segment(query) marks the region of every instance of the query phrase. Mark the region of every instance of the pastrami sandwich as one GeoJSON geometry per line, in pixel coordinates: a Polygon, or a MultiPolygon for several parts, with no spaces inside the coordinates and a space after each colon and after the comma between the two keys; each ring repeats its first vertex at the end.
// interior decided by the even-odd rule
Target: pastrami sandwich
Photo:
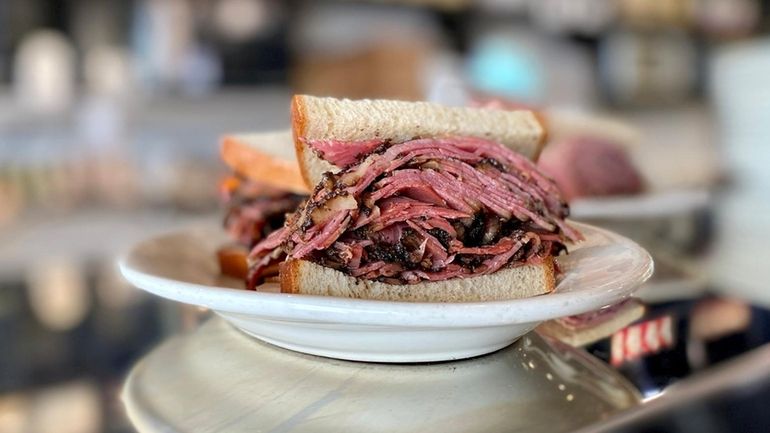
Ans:
{"type": "Polygon", "coordinates": [[[581,239],[580,234],[565,222],[569,210],[552,181],[540,173],[532,161],[540,152],[546,135],[544,125],[533,112],[444,107],[430,103],[368,100],[355,101],[295,95],[292,104],[292,125],[300,171],[307,183],[315,186],[310,197],[287,221],[285,226],[256,245],[249,255],[249,288],[256,288],[264,279],[266,271],[280,265],[280,283],[282,292],[385,300],[451,302],[511,299],[548,293],[554,289],[557,271],[553,257],[565,250],[565,243],[581,239]]]}
{"type": "Polygon", "coordinates": [[[221,187],[226,209],[224,221],[225,228],[237,245],[221,248],[218,254],[222,271],[228,275],[245,277],[245,258],[248,250],[275,230],[284,226],[286,214],[295,211],[297,207],[307,196],[308,190],[302,177],[296,159],[290,130],[280,132],[228,135],[223,138],[220,149],[221,158],[233,171],[233,175],[223,181],[221,187]]]}

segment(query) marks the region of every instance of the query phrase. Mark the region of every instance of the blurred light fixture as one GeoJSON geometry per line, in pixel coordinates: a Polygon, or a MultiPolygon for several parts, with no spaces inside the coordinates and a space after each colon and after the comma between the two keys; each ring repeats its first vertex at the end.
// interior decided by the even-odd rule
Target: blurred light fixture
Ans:
{"type": "Polygon", "coordinates": [[[28,292],[32,311],[38,320],[45,326],[55,331],[65,331],[75,328],[84,320],[91,306],[91,300],[83,270],[73,261],[64,258],[52,259],[42,259],[31,265],[27,276],[28,292]]]}
{"type": "Polygon", "coordinates": [[[217,30],[222,36],[231,41],[236,42],[242,42],[248,40],[265,31],[276,12],[270,9],[263,0],[220,0],[214,4],[213,20],[217,30]]]}
{"type": "Polygon", "coordinates": [[[63,34],[49,30],[40,30],[32,33],[21,42],[14,63],[14,84],[15,95],[20,106],[36,112],[56,112],[66,109],[72,101],[74,93],[75,75],[75,53],[71,43],[63,34]]]}

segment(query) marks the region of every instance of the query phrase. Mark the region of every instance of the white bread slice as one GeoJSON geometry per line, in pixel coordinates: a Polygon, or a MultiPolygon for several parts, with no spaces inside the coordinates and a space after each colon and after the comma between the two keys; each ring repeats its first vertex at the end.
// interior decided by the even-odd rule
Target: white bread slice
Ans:
{"type": "Polygon", "coordinates": [[[354,278],[334,269],[303,260],[288,260],[282,265],[280,278],[281,292],[288,293],[392,301],[421,302],[473,302],[503,300],[529,297],[550,293],[555,287],[555,276],[553,259],[549,258],[539,265],[527,265],[502,269],[492,274],[463,279],[455,278],[443,281],[427,282],[405,285],[395,285],[354,278]]]}
{"type": "Polygon", "coordinates": [[[237,173],[251,180],[297,193],[307,194],[309,190],[299,170],[290,130],[274,132],[264,133],[232,134],[224,136],[221,141],[220,152],[223,161],[237,173]]]}
{"type": "Polygon", "coordinates": [[[546,131],[543,120],[536,113],[527,110],[511,111],[463,107],[449,107],[427,102],[411,102],[387,100],[354,100],[295,95],[291,103],[292,121],[292,130],[295,142],[297,157],[303,176],[309,185],[315,185],[320,182],[322,174],[327,171],[338,171],[337,167],[321,159],[299,139],[319,140],[330,139],[345,141],[358,141],[378,138],[401,142],[417,137],[424,138],[447,136],[466,136],[484,138],[499,142],[535,161],[538,156],[546,139],[546,131]]]}
{"type": "Polygon", "coordinates": [[[608,337],[644,316],[645,311],[645,307],[640,301],[633,299],[629,303],[620,310],[616,312],[608,319],[594,326],[584,328],[574,329],[566,326],[558,320],[551,320],[543,323],[536,328],[537,332],[568,344],[574,347],[580,347],[588,345],[608,337]]]}
{"type": "Polygon", "coordinates": [[[599,137],[622,146],[628,150],[632,150],[638,147],[642,138],[641,132],[633,126],[613,117],[589,114],[568,110],[552,109],[543,114],[549,127],[549,142],[554,143],[567,139],[579,137],[599,137]]]}

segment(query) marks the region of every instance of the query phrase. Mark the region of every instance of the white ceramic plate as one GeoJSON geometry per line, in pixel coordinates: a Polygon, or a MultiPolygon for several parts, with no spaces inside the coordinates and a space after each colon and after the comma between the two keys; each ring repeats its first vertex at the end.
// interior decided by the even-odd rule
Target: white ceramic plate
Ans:
{"type": "Polygon", "coordinates": [[[587,237],[585,241],[570,247],[570,254],[557,259],[563,273],[555,291],[548,295],[505,301],[470,303],[422,303],[392,302],[274,293],[276,286],[265,285],[260,292],[243,290],[241,282],[220,276],[214,251],[227,240],[219,229],[188,230],[153,238],[138,244],[120,262],[121,273],[135,286],[168,299],[209,308],[246,333],[278,346],[310,354],[352,360],[380,362],[417,362],[461,359],[492,352],[508,345],[543,321],[586,312],[611,304],[631,295],[653,273],[652,259],[645,250],[622,236],[585,224],[572,223],[587,237]]]}
{"type": "Polygon", "coordinates": [[[683,189],[679,190],[652,192],[631,196],[580,198],[573,200],[570,204],[570,213],[573,218],[584,219],[617,219],[665,217],[682,214],[700,209],[708,205],[710,201],[710,193],[704,189],[683,189]]]}

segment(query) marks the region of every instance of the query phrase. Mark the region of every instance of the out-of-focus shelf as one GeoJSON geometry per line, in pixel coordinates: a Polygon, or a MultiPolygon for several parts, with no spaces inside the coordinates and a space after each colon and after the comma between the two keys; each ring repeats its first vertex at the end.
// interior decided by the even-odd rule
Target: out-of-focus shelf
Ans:
{"type": "Polygon", "coordinates": [[[0,229],[0,278],[10,278],[19,277],[29,270],[31,266],[45,259],[60,258],[80,262],[115,258],[136,242],[161,232],[173,230],[192,225],[204,224],[209,226],[220,224],[221,215],[217,213],[202,215],[192,215],[169,211],[145,211],[131,210],[123,211],[90,210],[60,217],[31,217],[21,222],[0,229]]]}
{"type": "Polygon", "coordinates": [[[206,159],[217,157],[219,139],[224,134],[234,132],[266,131],[289,128],[289,106],[291,94],[287,88],[274,86],[259,88],[223,88],[214,93],[196,97],[169,96],[141,97],[128,101],[91,100],[85,97],[78,97],[66,111],[46,114],[34,114],[18,108],[17,101],[9,91],[0,88],[0,152],[12,161],[21,157],[41,160],[41,155],[62,155],[57,158],[78,158],[92,151],[119,148],[139,160],[147,160],[159,155],[172,160],[196,157],[206,159]],[[83,141],[105,118],[118,135],[97,146],[83,141]]]}
{"type": "MultiPolygon", "coordinates": [[[[282,126],[288,127],[288,115],[291,93],[288,88],[279,86],[265,86],[263,87],[226,87],[209,94],[198,96],[173,96],[141,95],[125,104],[127,108],[134,109],[137,119],[143,123],[168,127],[183,125],[188,126],[195,120],[202,120],[210,125],[216,125],[250,126],[254,128],[268,128],[282,126]],[[248,120],[248,125],[242,123],[248,120]]],[[[0,86],[0,124],[7,122],[22,122],[34,116],[20,108],[11,88],[0,86]]],[[[78,109],[84,100],[79,96],[68,110],[58,115],[50,114],[45,117],[49,120],[56,117],[67,117],[67,113],[78,109]]]]}

